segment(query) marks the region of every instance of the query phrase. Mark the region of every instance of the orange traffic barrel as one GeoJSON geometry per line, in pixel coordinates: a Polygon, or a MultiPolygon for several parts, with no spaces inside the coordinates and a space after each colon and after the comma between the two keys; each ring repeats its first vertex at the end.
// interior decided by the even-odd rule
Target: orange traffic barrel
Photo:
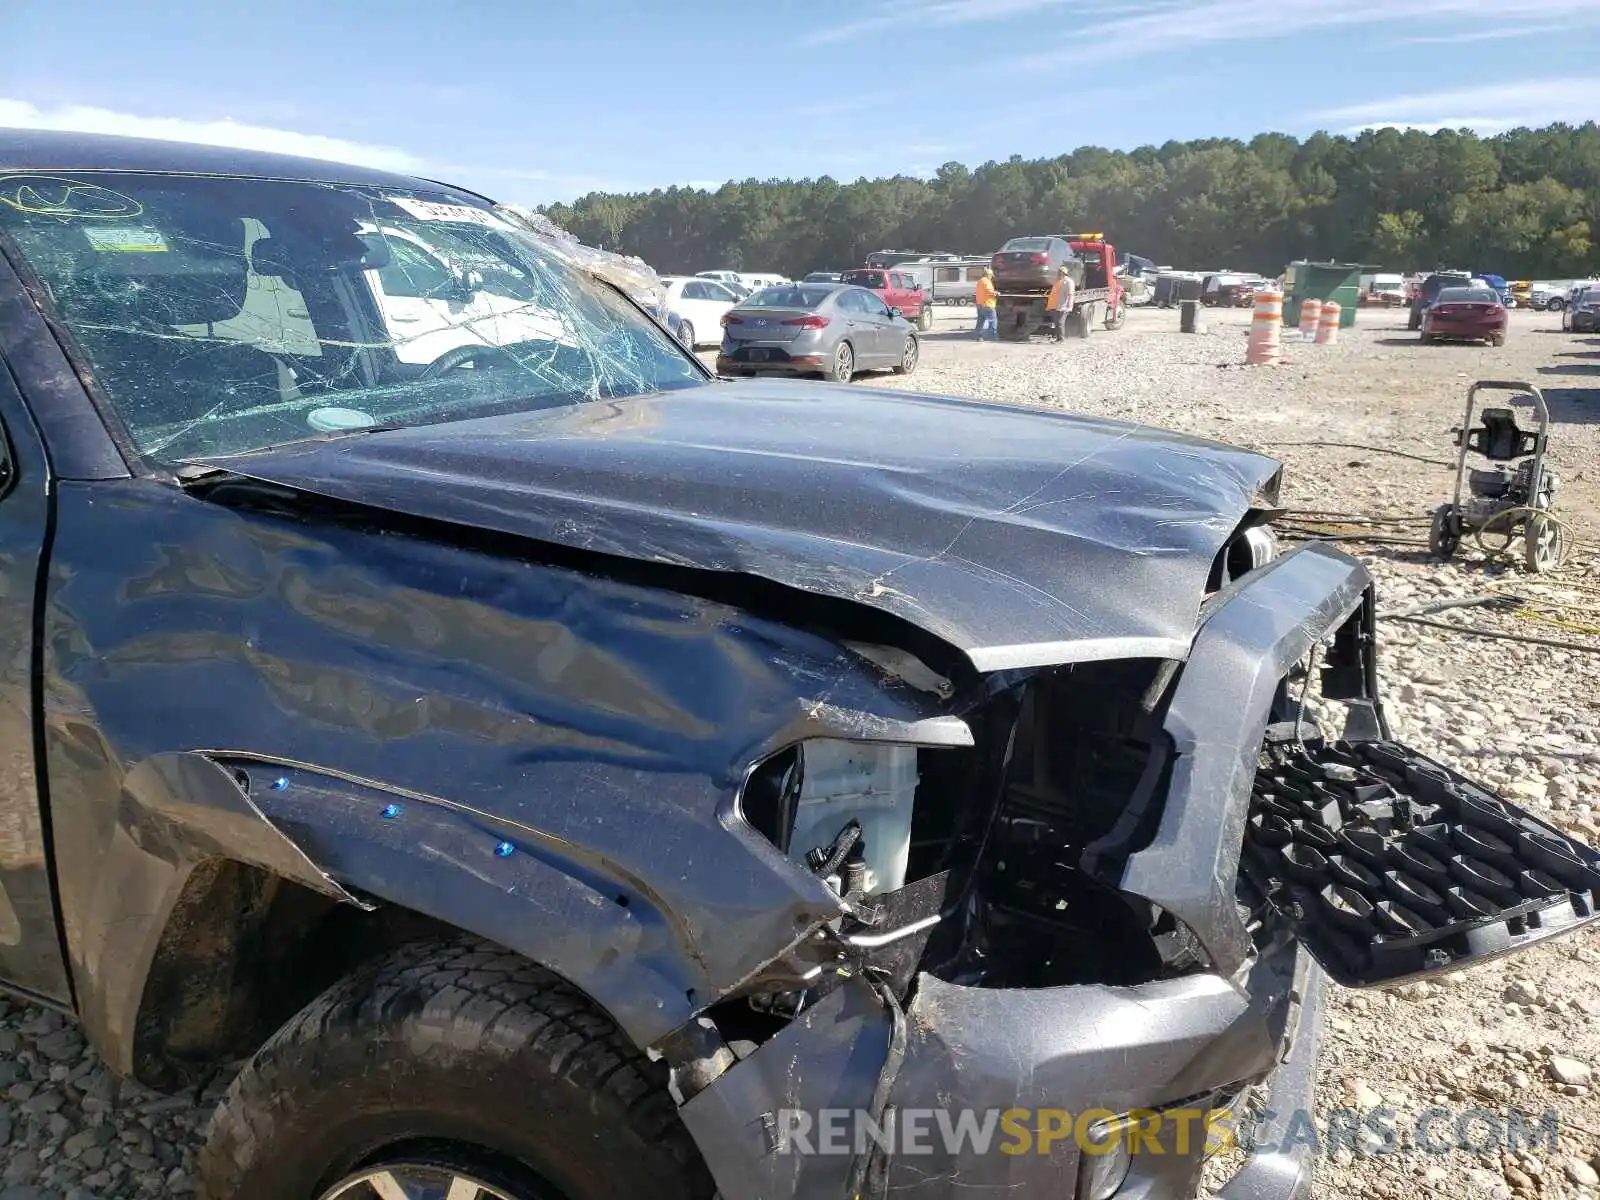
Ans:
{"type": "Polygon", "coordinates": [[[1336,302],[1329,301],[1322,304],[1315,340],[1317,345],[1330,345],[1337,344],[1341,317],[1341,306],[1336,302]]]}
{"type": "Polygon", "coordinates": [[[1247,350],[1246,362],[1255,366],[1280,361],[1283,296],[1281,292],[1269,289],[1264,289],[1256,293],[1247,350]]]}
{"type": "Polygon", "coordinates": [[[1301,304],[1299,330],[1303,338],[1311,339],[1318,332],[1319,321],[1323,306],[1323,302],[1316,298],[1307,298],[1301,304]]]}

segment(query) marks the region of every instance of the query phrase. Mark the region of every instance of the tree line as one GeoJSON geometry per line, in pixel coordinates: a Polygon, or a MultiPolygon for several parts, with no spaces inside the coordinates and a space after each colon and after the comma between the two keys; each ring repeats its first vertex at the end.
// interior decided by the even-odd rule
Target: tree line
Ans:
{"type": "Polygon", "coordinates": [[[729,181],[714,191],[679,186],[640,194],[595,193],[542,210],[590,245],[640,256],[664,274],[716,268],[801,273],[860,265],[868,252],[894,247],[988,255],[1009,237],[1072,230],[1103,230],[1118,248],[1180,267],[1241,269],[1275,275],[1296,258],[1356,262],[1403,272],[1453,266],[1518,278],[1584,277],[1600,269],[1600,125],[1592,122],[1513,130],[1487,139],[1466,130],[1421,131],[1386,128],[1350,136],[1265,133],[1248,140],[1206,139],[1119,151],[1087,146],[1057,157],[986,162],[975,169],[950,161],[930,177],[729,181]]]}

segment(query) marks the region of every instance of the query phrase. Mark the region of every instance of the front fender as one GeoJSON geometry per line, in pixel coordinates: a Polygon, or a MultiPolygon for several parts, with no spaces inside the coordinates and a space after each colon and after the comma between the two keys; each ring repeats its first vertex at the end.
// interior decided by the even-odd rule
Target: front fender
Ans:
{"type": "Polygon", "coordinates": [[[321,870],[258,809],[236,779],[219,763],[195,753],[164,753],[145,760],[126,775],[101,858],[79,927],[70,931],[86,974],[96,985],[81,994],[81,1017],[92,1039],[115,1070],[132,1074],[137,1026],[151,969],[178,905],[198,867],[214,859],[244,863],[337,900],[366,907],[321,870]]]}

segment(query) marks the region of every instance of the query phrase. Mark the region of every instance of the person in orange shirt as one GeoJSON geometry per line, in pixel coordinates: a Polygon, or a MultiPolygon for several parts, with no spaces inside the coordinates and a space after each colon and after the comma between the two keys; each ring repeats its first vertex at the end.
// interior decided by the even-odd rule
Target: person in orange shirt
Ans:
{"type": "Polygon", "coordinates": [[[977,318],[976,335],[981,341],[987,329],[997,340],[998,334],[996,307],[996,290],[993,280],[993,268],[986,268],[975,286],[975,303],[977,307],[977,318]]]}
{"type": "Polygon", "coordinates": [[[1065,325],[1067,317],[1073,312],[1075,301],[1075,285],[1070,275],[1068,266],[1063,265],[1049,292],[1047,300],[1047,311],[1051,324],[1055,341],[1065,341],[1065,325]]]}

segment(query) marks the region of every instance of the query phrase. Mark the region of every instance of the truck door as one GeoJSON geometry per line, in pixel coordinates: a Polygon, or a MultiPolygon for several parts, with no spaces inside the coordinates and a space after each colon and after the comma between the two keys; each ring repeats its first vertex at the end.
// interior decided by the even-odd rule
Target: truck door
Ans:
{"type": "MultiPolygon", "coordinates": [[[[0,982],[59,1003],[71,1002],[54,895],[52,863],[34,752],[34,610],[44,551],[49,501],[43,447],[4,359],[0,356],[0,748],[4,754],[4,769],[0,771],[0,982]]],[[[0,321],[5,321],[7,273],[0,268],[0,321]]]]}

